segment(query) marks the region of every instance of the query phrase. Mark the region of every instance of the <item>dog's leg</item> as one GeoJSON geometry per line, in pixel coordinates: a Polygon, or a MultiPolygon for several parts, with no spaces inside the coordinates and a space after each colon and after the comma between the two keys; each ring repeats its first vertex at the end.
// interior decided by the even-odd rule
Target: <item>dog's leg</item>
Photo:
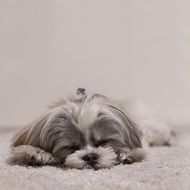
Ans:
{"type": "Polygon", "coordinates": [[[125,164],[131,164],[135,162],[139,162],[145,159],[147,153],[146,152],[143,148],[136,148],[134,149],[130,150],[132,151],[126,151],[124,150],[120,153],[119,158],[119,162],[125,164]]]}
{"type": "Polygon", "coordinates": [[[12,147],[12,155],[7,161],[7,163],[11,164],[24,165],[40,166],[41,165],[53,165],[57,163],[56,158],[55,158],[49,153],[39,148],[29,145],[18,145],[20,146],[12,147]]]}

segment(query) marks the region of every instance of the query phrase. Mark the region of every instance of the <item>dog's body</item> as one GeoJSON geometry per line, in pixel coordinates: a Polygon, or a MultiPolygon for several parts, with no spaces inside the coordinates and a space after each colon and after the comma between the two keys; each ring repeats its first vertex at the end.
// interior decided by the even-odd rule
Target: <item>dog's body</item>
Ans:
{"type": "Polygon", "coordinates": [[[109,168],[119,163],[128,164],[145,159],[147,144],[154,145],[159,145],[170,144],[171,135],[170,130],[166,127],[168,132],[168,136],[160,132],[154,128],[146,128],[146,121],[144,126],[141,118],[139,120],[133,117],[134,112],[130,115],[128,110],[120,104],[102,95],[97,94],[87,95],[79,93],[77,97],[65,99],[57,102],[50,107],[50,109],[36,120],[28,125],[13,138],[12,147],[12,155],[8,161],[9,163],[23,165],[62,165],[66,167],[83,169],[84,168],[94,168],[92,169],[109,168]]]}

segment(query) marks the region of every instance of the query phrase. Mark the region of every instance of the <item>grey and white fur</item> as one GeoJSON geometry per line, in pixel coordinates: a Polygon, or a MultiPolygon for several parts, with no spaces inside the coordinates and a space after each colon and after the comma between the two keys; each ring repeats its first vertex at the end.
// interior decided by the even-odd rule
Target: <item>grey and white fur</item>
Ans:
{"type": "MultiPolygon", "coordinates": [[[[50,106],[50,109],[34,121],[30,123],[13,137],[11,148],[11,155],[7,162],[11,164],[26,165],[38,166],[45,165],[53,165],[62,166],[68,168],[76,168],[80,169],[89,168],[95,169],[108,168],[121,163],[126,164],[130,164],[134,162],[142,161],[146,155],[147,148],[150,143],[143,130],[146,126],[141,127],[141,122],[136,123],[128,113],[121,103],[111,100],[104,96],[99,94],[94,94],[86,95],[85,90],[83,89],[78,89],[77,96],[66,98],[56,102],[50,106]]],[[[168,138],[162,138],[160,143],[156,138],[151,143],[157,145],[162,145],[170,142],[170,133],[168,138]]]]}

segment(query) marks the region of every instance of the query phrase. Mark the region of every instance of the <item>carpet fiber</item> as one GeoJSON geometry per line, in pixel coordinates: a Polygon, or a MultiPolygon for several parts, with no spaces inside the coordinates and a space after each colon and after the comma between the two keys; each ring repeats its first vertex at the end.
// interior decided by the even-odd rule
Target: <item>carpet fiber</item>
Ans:
{"type": "Polygon", "coordinates": [[[114,189],[123,190],[163,190],[190,190],[190,128],[186,127],[178,129],[178,142],[176,146],[172,147],[159,147],[151,148],[150,153],[146,160],[140,163],[135,163],[131,165],[119,165],[110,169],[105,169],[96,171],[90,170],[78,170],[74,169],[66,170],[59,168],[48,166],[38,168],[15,166],[10,166],[5,163],[5,161],[8,155],[10,139],[15,132],[13,129],[0,129],[0,190],[43,190],[41,189],[49,190],[98,190],[116,190],[114,189]]]}

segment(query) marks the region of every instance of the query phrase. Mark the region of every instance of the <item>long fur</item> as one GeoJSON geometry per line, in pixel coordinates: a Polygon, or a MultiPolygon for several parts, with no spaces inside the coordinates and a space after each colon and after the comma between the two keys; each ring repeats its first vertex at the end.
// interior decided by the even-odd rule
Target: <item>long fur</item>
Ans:
{"type": "Polygon", "coordinates": [[[92,168],[96,169],[105,168],[109,168],[119,163],[127,164],[143,160],[146,155],[146,145],[143,135],[142,128],[137,125],[130,117],[126,110],[116,102],[102,95],[97,94],[87,95],[82,94],[82,96],[72,97],[67,98],[54,103],[47,112],[43,114],[33,122],[29,123],[26,127],[16,134],[12,141],[12,156],[8,159],[8,163],[12,164],[27,165],[62,165],[66,167],[83,169],[84,168],[92,168]],[[92,157],[88,163],[83,159],[85,155],[93,155],[93,153],[97,155],[98,160],[94,161],[92,157]]]}

